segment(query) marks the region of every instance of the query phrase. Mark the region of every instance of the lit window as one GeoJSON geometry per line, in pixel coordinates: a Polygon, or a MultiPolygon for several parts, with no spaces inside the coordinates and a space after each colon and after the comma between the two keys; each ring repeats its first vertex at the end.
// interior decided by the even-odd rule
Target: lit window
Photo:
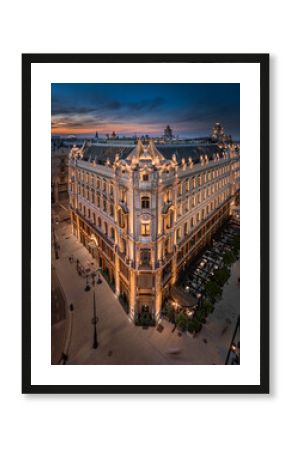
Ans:
{"type": "Polygon", "coordinates": [[[120,198],[122,202],[126,202],[126,191],[123,189],[121,189],[120,192],[120,198]]]}
{"type": "Polygon", "coordinates": [[[142,222],[141,225],[141,235],[144,236],[149,236],[150,234],[150,223],[148,222],[142,222]]]}

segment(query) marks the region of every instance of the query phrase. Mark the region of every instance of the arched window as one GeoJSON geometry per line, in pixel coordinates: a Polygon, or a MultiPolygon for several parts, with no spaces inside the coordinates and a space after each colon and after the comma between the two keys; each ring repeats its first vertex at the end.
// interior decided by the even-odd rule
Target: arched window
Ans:
{"type": "Polygon", "coordinates": [[[142,209],[146,209],[150,208],[150,198],[147,196],[142,196],[141,199],[141,207],[142,209]]]}
{"type": "Polygon", "coordinates": [[[99,228],[101,228],[102,224],[101,218],[99,216],[98,219],[97,223],[99,228]]]}
{"type": "Polygon", "coordinates": [[[111,228],[110,231],[110,236],[111,240],[114,240],[115,238],[115,233],[114,228],[111,228]]]}
{"type": "Polygon", "coordinates": [[[108,235],[108,225],[105,221],[104,223],[104,229],[105,235],[108,235]]]}

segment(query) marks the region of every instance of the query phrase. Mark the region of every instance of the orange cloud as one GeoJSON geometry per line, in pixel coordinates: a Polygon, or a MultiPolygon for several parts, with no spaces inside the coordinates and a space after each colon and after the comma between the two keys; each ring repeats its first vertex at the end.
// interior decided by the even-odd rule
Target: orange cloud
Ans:
{"type": "Polygon", "coordinates": [[[96,131],[101,134],[111,134],[114,130],[116,134],[131,134],[140,133],[145,134],[160,133],[164,132],[161,130],[159,125],[154,126],[154,124],[147,125],[145,124],[124,124],[120,123],[108,124],[103,124],[100,126],[96,125],[95,127],[86,127],[84,123],[84,127],[80,128],[66,127],[60,123],[58,124],[53,124],[51,130],[52,134],[62,134],[66,135],[75,134],[75,135],[82,134],[95,134],[96,131]]]}

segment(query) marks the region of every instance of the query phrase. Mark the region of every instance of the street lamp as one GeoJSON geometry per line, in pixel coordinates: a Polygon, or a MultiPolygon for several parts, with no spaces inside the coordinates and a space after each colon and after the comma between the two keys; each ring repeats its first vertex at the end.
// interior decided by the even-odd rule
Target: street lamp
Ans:
{"type": "MultiPolygon", "coordinates": [[[[100,279],[100,274],[98,273],[97,279],[96,283],[99,284],[103,283],[102,282],[101,277],[100,279]]],[[[100,270],[99,268],[98,270],[100,270]]]]}
{"type": "Polygon", "coordinates": [[[52,227],[53,241],[55,256],[56,259],[59,259],[58,248],[58,244],[56,238],[54,226],[54,219],[52,216],[52,227]]]}
{"type": "Polygon", "coordinates": [[[86,276],[86,284],[85,291],[89,291],[90,289],[89,281],[88,276],[87,274],[86,276]]]}
{"type": "Polygon", "coordinates": [[[94,332],[93,345],[93,349],[97,349],[98,347],[97,331],[97,327],[96,326],[98,322],[99,319],[98,318],[96,315],[96,310],[95,297],[95,293],[94,291],[93,300],[93,312],[94,314],[92,319],[92,323],[94,327],[94,332]]]}

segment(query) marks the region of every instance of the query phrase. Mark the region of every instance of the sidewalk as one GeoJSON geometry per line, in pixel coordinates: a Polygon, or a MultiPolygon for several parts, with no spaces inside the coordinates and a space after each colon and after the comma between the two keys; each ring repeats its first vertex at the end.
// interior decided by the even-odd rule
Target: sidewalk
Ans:
{"type": "Polygon", "coordinates": [[[172,334],[173,325],[165,320],[161,321],[164,328],[161,333],[154,328],[143,329],[134,325],[125,314],[118,300],[104,279],[102,283],[95,286],[96,304],[96,312],[99,319],[97,328],[99,347],[95,351],[93,347],[93,290],[85,291],[86,279],[78,275],[76,268],[76,263],[69,263],[69,256],[73,255],[76,262],[77,258],[83,266],[92,263],[92,258],[88,251],[80,244],[74,236],[69,235],[70,230],[68,227],[66,232],[61,231],[58,235],[60,246],[60,259],[54,261],[56,272],[66,296],[68,304],[73,303],[71,342],[69,347],[68,364],[200,364],[224,364],[225,358],[235,322],[234,318],[239,309],[239,291],[235,285],[238,267],[233,269],[231,277],[224,289],[223,299],[216,305],[214,313],[210,315],[199,336],[195,338],[188,334],[183,333],[180,337],[177,330],[172,334]],[[180,353],[173,355],[169,353],[170,349],[180,349],[180,353]],[[227,324],[227,329],[223,334],[223,331],[227,324]]]}

